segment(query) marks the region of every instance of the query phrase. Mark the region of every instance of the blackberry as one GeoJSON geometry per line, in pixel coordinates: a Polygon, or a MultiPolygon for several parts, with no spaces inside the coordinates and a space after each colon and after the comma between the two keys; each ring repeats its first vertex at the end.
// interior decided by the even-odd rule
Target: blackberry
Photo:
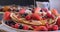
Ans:
{"type": "Polygon", "coordinates": [[[11,20],[7,21],[10,23],[8,24],[13,24],[13,25],[17,24],[13,21],[11,20]]]}
{"type": "Polygon", "coordinates": [[[9,21],[5,21],[5,24],[10,26],[11,25],[7,22],[9,21]]]}
{"type": "Polygon", "coordinates": [[[21,25],[20,24],[19,29],[23,29],[23,26],[21,25]]]}
{"type": "Polygon", "coordinates": [[[5,20],[5,24],[8,24],[7,20],[6,22],[5,20]]]}

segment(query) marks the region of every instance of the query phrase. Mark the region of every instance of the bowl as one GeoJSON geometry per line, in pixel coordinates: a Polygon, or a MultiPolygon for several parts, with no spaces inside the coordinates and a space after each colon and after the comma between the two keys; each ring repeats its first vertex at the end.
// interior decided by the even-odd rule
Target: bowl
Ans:
{"type": "MultiPolygon", "coordinates": [[[[2,24],[6,27],[12,30],[19,32],[60,32],[60,30],[56,31],[39,31],[27,30],[19,29],[13,28],[5,24],[5,21],[2,20],[2,24]]],[[[11,30],[11,32],[12,32],[12,31],[11,30]]]]}

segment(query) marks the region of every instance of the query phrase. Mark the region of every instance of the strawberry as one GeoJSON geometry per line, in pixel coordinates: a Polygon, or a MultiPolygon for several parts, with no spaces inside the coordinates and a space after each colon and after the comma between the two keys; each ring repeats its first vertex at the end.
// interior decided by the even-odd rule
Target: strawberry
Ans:
{"type": "Polygon", "coordinates": [[[34,13],[36,13],[40,12],[41,8],[37,7],[35,8],[34,9],[34,13]]]}
{"type": "Polygon", "coordinates": [[[38,14],[34,13],[31,15],[32,19],[36,20],[40,20],[41,18],[38,14]]]}
{"type": "Polygon", "coordinates": [[[24,14],[26,9],[22,8],[21,10],[20,8],[19,14],[24,14]]]}
{"type": "Polygon", "coordinates": [[[47,31],[48,29],[44,26],[39,26],[40,30],[47,31]]]}
{"type": "Polygon", "coordinates": [[[4,13],[4,20],[10,20],[10,11],[9,13],[8,11],[4,13]]]}
{"type": "Polygon", "coordinates": [[[19,26],[19,23],[16,23],[15,25],[15,29],[16,27],[18,30],[19,26]]]}
{"type": "Polygon", "coordinates": [[[52,29],[55,31],[58,30],[58,25],[53,25],[52,29]]]}
{"type": "Polygon", "coordinates": [[[53,14],[57,16],[58,14],[57,10],[56,9],[52,9],[51,13],[52,11],[52,15],[53,14]]]}
{"type": "Polygon", "coordinates": [[[58,17],[56,25],[57,24],[59,27],[60,25],[60,17],[58,17]]]}
{"type": "Polygon", "coordinates": [[[48,29],[44,26],[40,26],[35,29],[33,30],[38,31],[48,31],[48,29]]]}
{"type": "Polygon", "coordinates": [[[28,15],[24,18],[27,20],[31,20],[31,17],[32,16],[28,15]]]}
{"type": "Polygon", "coordinates": [[[48,11],[47,14],[46,14],[48,18],[51,18],[51,15],[48,11]]]}
{"type": "Polygon", "coordinates": [[[30,28],[26,25],[24,25],[23,28],[24,30],[28,30],[30,28]]]}

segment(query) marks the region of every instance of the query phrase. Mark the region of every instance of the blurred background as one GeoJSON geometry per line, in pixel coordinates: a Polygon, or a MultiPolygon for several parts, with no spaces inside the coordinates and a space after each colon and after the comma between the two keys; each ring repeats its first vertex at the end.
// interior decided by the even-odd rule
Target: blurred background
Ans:
{"type": "Polygon", "coordinates": [[[0,5],[10,5],[14,4],[23,6],[30,5],[34,5],[34,2],[36,1],[45,2],[49,2],[49,0],[4,0],[0,0],[0,5]]]}

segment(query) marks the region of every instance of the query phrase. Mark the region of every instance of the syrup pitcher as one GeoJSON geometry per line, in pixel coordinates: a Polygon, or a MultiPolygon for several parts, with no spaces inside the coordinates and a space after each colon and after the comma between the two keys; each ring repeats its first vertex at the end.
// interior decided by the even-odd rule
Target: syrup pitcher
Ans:
{"type": "Polygon", "coordinates": [[[50,1],[36,1],[36,6],[38,7],[50,9],[49,2],[50,1]]]}

